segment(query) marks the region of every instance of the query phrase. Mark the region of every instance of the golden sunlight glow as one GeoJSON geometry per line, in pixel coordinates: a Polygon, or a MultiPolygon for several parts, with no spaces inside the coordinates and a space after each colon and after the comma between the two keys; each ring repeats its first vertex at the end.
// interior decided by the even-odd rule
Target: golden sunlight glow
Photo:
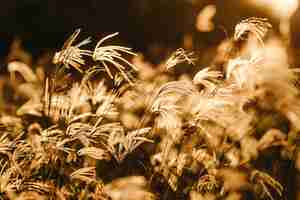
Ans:
{"type": "Polygon", "coordinates": [[[295,12],[298,7],[298,0],[245,0],[248,2],[259,7],[267,9],[270,13],[276,17],[281,18],[288,18],[295,12]]]}

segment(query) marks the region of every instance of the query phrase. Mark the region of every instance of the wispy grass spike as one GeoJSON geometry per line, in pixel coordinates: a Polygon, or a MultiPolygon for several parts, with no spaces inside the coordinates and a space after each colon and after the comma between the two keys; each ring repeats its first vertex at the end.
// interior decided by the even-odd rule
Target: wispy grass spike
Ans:
{"type": "MultiPolygon", "coordinates": [[[[114,33],[107,36],[101,39],[97,44],[95,48],[92,56],[94,61],[95,61],[102,65],[107,73],[111,79],[113,79],[113,75],[110,68],[110,65],[116,68],[124,78],[126,80],[131,84],[134,84],[128,75],[128,72],[126,72],[126,67],[124,66],[128,66],[135,71],[138,71],[138,68],[122,57],[122,54],[133,55],[131,56],[136,56],[136,54],[131,51],[131,48],[115,45],[102,46],[103,43],[109,39],[114,37],[119,34],[118,33],[114,33]]],[[[88,76],[90,76],[90,73],[94,73],[98,72],[102,70],[102,68],[98,66],[93,66],[89,71],[91,72],[88,72],[88,76]]]]}
{"type": "MultiPolygon", "coordinates": [[[[75,45],[73,45],[73,44],[77,38],[81,30],[82,29],[78,29],[67,39],[62,48],[59,52],[56,52],[53,58],[53,63],[57,65],[59,67],[62,65],[68,69],[72,67],[79,71],[79,72],[83,73],[82,67],[85,63],[85,61],[82,56],[91,56],[92,52],[89,50],[84,50],[80,49],[80,47],[87,44],[91,42],[91,38],[90,37],[82,41],[75,45]]],[[[58,71],[62,69],[58,69],[57,71],[58,71]]]]}
{"type": "Polygon", "coordinates": [[[187,62],[189,64],[194,65],[194,61],[196,60],[193,52],[188,52],[182,48],[180,48],[171,54],[171,55],[167,60],[165,63],[166,69],[168,70],[174,67],[179,64],[187,62]]]}
{"type": "Polygon", "coordinates": [[[244,20],[243,20],[235,26],[234,40],[238,41],[239,40],[243,39],[243,36],[247,33],[249,32],[253,34],[258,40],[261,44],[264,44],[263,39],[266,34],[267,34],[268,30],[272,28],[272,25],[269,23],[267,18],[266,18],[251,17],[244,20]]]}

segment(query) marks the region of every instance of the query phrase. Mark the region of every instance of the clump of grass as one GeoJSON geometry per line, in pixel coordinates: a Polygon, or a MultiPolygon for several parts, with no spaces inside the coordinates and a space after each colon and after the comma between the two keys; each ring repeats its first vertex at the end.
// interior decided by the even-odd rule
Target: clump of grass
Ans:
{"type": "MultiPolygon", "coordinates": [[[[0,120],[0,194],[3,199],[31,198],[48,199],[111,199],[115,200],[150,199],[180,199],[174,196],[182,195],[187,199],[207,198],[212,199],[239,199],[252,197],[264,199],[275,199],[285,197],[286,184],[270,168],[260,169],[268,162],[282,161],[281,157],[292,159],[297,145],[300,118],[299,105],[299,90],[296,85],[298,75],[296,70],[289,68],[288,64],[284,65],[262,54],[257,55],[241,50],[238,55],[215,55],[217,61],[222,56],[223,67],[218,68],[213,65],[200,69],[193,75],[175,75],[159,69],[153,69],[158,76],[146,76],[142,79],[138,73],[133,76],[128,69],[138,71],[137,67],[122,56],[135,55],[130,48],[117,45],[102,45],[118,33],[106,36],[97,43],[93,51],[79,49],[84,45],[91,42],[90,37],[77,44],[73,45],[80,32],[79,28],[68,39],[61,50],[54,55],[53,62],[58,68],[52,76],[42,76],[44,69],[33,71],[30,66],[20,62],[9,63],[8,68],[11,77],[8,81],[11,89],[21,101],[15,104],[9,113],[3,111],[0,120]],[[90,76],[101,73],[110,76],[108,80],[90,76]],[[72,68],[80,72],[81,76],[77,79],[67,79],[77,74],[72,68]],[[272,160],[263,158],[270,153],[272,160]],[[85,59],[89,59],[92,65],[88,65],[85,59]],[[61,81],[65,83],[66,87],[62,87],[61,81]]],[[[262,43],[267,31],[271,26],[265,18],[249,18],[242,21],[236,26],[233,38],[227,41],[232,46],[249,31],[262,43]]],[[[196,64],[194,54],[180,48],[163,64],[168,70],[179,64],[196,64]]],[[[255,47],[262,51],[267,51],[262,47],[255,47]]],[[[271,48],[266,41],[265,47],[271,48]]]]}

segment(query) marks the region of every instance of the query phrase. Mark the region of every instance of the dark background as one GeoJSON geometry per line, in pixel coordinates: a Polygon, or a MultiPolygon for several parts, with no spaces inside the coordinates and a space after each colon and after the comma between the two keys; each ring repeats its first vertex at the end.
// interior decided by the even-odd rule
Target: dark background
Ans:
{"type": "MultiPolygon", "coordinates": [[[[120,39],[126,43],[137,51],[140,51],[147,55],[150,47],[154,45],[158,45],[164,47],[176,48],[181,44],[184,34],[189,33],[193,33],[197,39],[195,46],[204,47],[216,44],[228,35],[232,34],[234,25],[243,18],[251,16],[265,16],[271,18],[272,24],[277,24],[278,22],[262,10],[258,10],[242,4],[240,1],[234,0],[122,0],[12,0],[2,0],[0,8],[0,57],[4,58],[7,54],[10,43],[16,37],[21,39],[25,48],[37,56],[42,52],[48,49],[56,49],[60,47],[65,39],[70,34],[77,28],[82,28],[84,36],[91,35],[95,38],[99,38],[109,33],[116,32],[120,32],[120,39]],[[209,33],[202,33],[196,32],[194,25],[197,14],[206,4],[215,4],[217,7],[217,13],[214,19],[216,24],[226,30],[226,35],[221,28],[209,33]]],[[[292,29],[294,45],[298,44],[297,38],[299,18],[297,13],[293,18],[293,24],[292,29]]]]}

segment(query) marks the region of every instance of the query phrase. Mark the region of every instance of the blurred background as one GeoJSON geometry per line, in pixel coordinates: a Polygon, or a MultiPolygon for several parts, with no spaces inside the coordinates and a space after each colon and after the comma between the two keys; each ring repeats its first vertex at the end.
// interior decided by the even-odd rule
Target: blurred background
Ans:
{"type": "Polygon", "coordinates": [[[19,39],[26,50],[32,53],[33,58],[39,56],[49,50],[60,48],[66,38],[77,28],[83,28],[83,37],[90,35],[97,39],[107,34],[114,32],[120,32],[120,40],[130,46],[136,51],[141,52],[152,62],[157,62],[160,58],[164,57],[163,49],[173,49],[184,45],[193,45],[193,47],[201,50],[217,44],[227,37],[232,36],[234,25],[242,19],[252,16],[263,17],[268,17],[273,25],[275,32],[279,31],[280,25],[286,26],[286,22],[290,23],[291,45],[297,48],[299,32],[300,15],[299,17],[298,0],[185,0],[111,0],[107,1],[101,0],[47,0],[2,0],[0,10],[0,60],[4,62],[13,41],[19,39]],[[209,31],[199,31],[197,28],[197,18],[202,10],[209,5],[213,5],[212,21],[216,26],[209,31]],[[193,41],[188,40],[192,37],[193,41]]]}

